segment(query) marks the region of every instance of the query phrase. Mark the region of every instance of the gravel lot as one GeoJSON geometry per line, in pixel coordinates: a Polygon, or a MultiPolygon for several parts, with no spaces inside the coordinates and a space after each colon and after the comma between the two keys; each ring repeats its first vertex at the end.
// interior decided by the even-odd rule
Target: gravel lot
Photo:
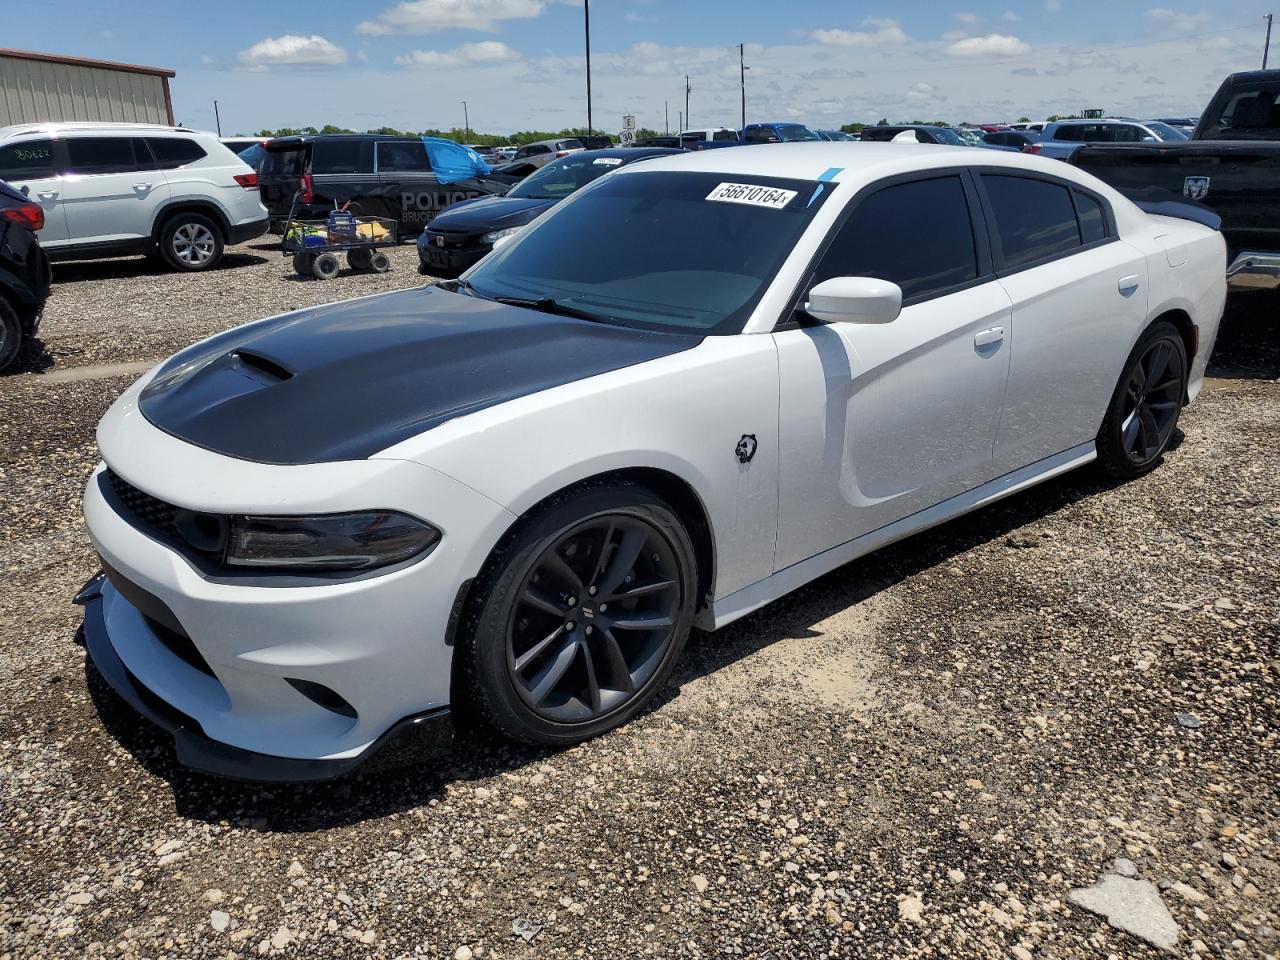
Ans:
{"type": "Polygon", "coordinates": [[[1273,296],[1233,299],[1205,394],[1183,417],[1184,440],[1151,477],[1120,487],[1079,472],[849,566],[717,635],[698,635],[660,706],[623,730],[563,753],[537,752],[466,734],[452,756],[319,787],[266,789],[199,778],[175,767],[167,741],[119,705],[85,667],[71,594],[97,568],[78,515],[81,484],[96,459],[92,432],[104,409],[136,374],[103,366],[155,360],[208,333],[286,309],[418,283],[412,247],[394,251],[392,273],[298,281],[277,251],[259,242],[235,248],[214,274],[176,277],[138,259],[59,266],[43,335],[47,352],[0,382],[0,959],[15,957],[757,957],[1158,957],[1159,952],[1067,901],[1070,889],[1091,885],[1117,856],[1157,886],[1181,931],[1176,956],[1277,957],[1280,941],[1280,312],[1273,296]]]}

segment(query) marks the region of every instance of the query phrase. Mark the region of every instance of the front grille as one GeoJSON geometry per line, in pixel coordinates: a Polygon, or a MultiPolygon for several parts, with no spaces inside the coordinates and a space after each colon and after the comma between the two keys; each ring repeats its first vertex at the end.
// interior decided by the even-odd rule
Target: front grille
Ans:
{"type": "Polygon", "coordinates": [[[458,249],[476,246],[480,241],[480,235],[476,234],[447,232],[442,230],[431,230],[429,234],[429,246],[438,249],[458,249]],[[441,248],[437,242],[436,237],[444,238],[444,244],[441,248]]]}
{"type": "Polygon", "coordinates": [[[146,493],[130,484],[108,468],[106,475],[112,489],[119,501],[144,527],[168,540],[180,543],[185,542],[175,523],[179,508],[146,493]]]}
{"type": "Polygon", "coordinates": [[[220,560],[226,537],[227,518],[213,514],[201,513],[176,506],[140,490],[108,468],[105,475],[116,500],[136,526],[144,532],[187,553],[213,560],[220,560]]]}

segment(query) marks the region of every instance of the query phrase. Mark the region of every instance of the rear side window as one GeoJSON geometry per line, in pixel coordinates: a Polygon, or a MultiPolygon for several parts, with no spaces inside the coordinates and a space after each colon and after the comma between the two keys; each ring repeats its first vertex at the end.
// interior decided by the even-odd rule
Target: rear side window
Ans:
{"type": "Polygon", "coordinates": [[[146,142],[154,156],[159,169],[175,169],[204,158],[208,154],[195,141],[185,138],[147,138],[146,142]]]}
{"type": "Polygon", "coordinates": [[[377,143],[378,153],[378,168],[380,172],[408,172],[425,173],[431,170],[425,147],[421,141],[382,141],[377,143]]]}
{"type": "Polygon", "coordinates": [[[373,142],[368,140],[323,140],[315,141],[312,146],[311,169],[312,174],[348,174],[373,172],[373,142]]]}
{"type": "Polygon", "coordinates": [[[737,141],[739,138],[735,131],[727,130],[720,131],[716,131],[713,136],[713,141],[737,141]]]}
{"type": "Polygon", "coordinates": [[[1105,239],[1108,235],[1107,219],[1101,203],[1089,195],[1076,191],[1074,195],[1082,240],[1085,245],[1105,239]]]}
{"type": "Polygon", "coordinates": [[[1055,140],[1066,141],[1079,141],[1083,139],[1083,134],[1084,128],[1079,125],[1070,125],[1056,128],[1053,135],[1055,140]]]}
{"type": "Polygon", "coordinates": [[[1005,268],[1017,268],[1070,252],[1082,244],[1069,188],[1058,184],[1023,177],[983,174],[982,178],[994,215],[996,230],[1005,268]]]}
{"type": "Polygon", "coordinates": [[[70,137],[65,141],[68,154],[67,173],[81,175],[97,175],[113,173],[133,172],[152,168],[153,164],[142,140],[128,137],[70,137]]]}
{"type": "Polygon", "coordinates": [[[889,186],[862,200],[835,237],[815,273],[814,283],[838,276],[872,277],[896,283],[902,289],[904,302],[915,302],[938,295],[976,279],[979,274],[970,210],[962,181],[955,175],[889,186]]]}
{"type": "Polygon", "coordinates": [[[757,128],[746,131],[745,142],[752,143],[761,143],[780,142],[777,136],[770,128],[757,128]]]}
{"type": "Polygon", "coordinates": [[[52,140],[29,140],[0,146],[0,179],[8,181],[49,178],[55,176],[52,140]]]}

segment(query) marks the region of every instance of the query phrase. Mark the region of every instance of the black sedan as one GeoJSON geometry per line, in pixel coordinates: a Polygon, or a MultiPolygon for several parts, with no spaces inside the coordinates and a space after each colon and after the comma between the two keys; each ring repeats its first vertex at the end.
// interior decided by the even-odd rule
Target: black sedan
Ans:
{"type": "Polygon", "coordinates": [[[434,218],[418,239],[419,273],[445,278],[455,278],[491,251],[495,242],[518,231],[545,211],[587,184],[612,170],[650,157],[683,152],[665,148],[614,148],[602,150],[576,152],[546,165],[522,181],[504,195],[477,198],[455,203],[434,218]]]}

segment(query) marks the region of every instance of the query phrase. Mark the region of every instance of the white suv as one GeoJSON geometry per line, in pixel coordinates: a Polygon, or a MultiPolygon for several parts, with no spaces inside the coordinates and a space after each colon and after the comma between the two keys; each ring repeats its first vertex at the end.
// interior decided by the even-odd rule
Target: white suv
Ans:
{"type": "Polygon", "coordinates": [[[268,222],[254,171],[210,133],[146,124],[49,123],[0,127],[0,177],[44,207],[45,225],[37,236],[51,260],[82,259],[140,254],[157,255],[178,271],[200,271],[217,265],[226,244],[243,242],[265,233],[268,222]]]}

